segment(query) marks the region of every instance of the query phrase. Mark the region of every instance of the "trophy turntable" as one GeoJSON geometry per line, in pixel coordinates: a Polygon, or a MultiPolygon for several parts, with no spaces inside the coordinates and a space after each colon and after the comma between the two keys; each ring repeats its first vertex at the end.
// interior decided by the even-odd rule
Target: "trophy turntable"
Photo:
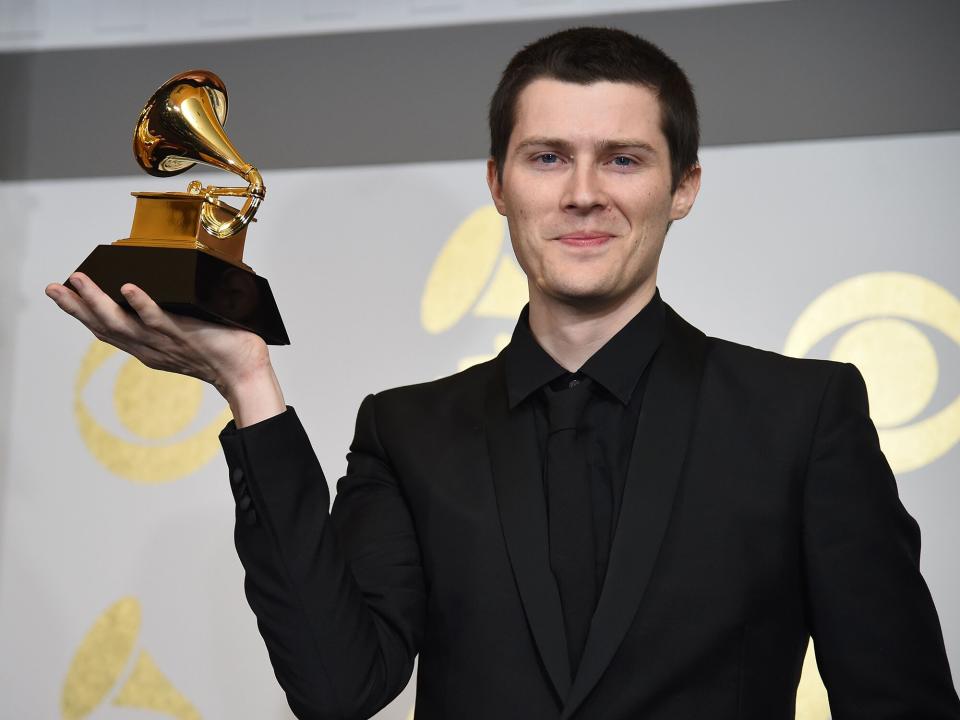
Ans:
{"type": "Polygon", "coordinates": [[[120,305],[127,306],[119,288],[128,281],[140,287],[167,311],[251,330],[270,344],[290,344],[268,282],[242,262],[246,232],[267,192],[258,169],[241,158],[222,128],[227,116],[227,92],[220,78],[208,70],[191,70],[172,77],[155,92],[141,112],[133,137],[133,151],[138,164],[148,173],[161,178],[180,174],[199,162],[239,175],[248,183],[246,187],[205,186],[193,180],[184,192],[133,192],[136,204],[130,237],[97,247],[77,269],[87,275],[120,305]],[[224,197],[245,198],[239,210],[220,200],[224,197]]]}

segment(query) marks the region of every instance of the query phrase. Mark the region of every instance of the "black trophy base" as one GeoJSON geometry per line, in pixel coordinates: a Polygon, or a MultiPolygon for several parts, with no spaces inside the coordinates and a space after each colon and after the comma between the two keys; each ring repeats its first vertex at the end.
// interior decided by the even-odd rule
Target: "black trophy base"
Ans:
{"type": "Polygon", "coordinates": [[[270,345],[286,345],[290,342],[267,280],[249,271],[198,249],[115,245],[102,245],[97,247],[77,269],[87,275],[105,292],[121,306],[130,307],[119,291],[123,284],[132,283],[141,288],[167,311],[248,330],[262,337],[270,345]]]}

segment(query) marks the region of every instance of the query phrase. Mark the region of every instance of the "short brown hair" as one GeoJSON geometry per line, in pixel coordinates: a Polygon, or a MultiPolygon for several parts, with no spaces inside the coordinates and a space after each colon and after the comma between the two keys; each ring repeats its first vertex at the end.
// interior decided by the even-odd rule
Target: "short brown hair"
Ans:
{"type": "Polygon", "coordinates": [[[543,38],[521,49],[509,62],[493,95],[489,106],[490,150],[500,180],[510,138],[516,119],[517,100],[523,89],[536,79],[547,78],[585,85],[600,81],[635,83],[648,87],[656,93],[661,107],[661,127],[668,144],[671,166],[671,191],[675,190],[687,172],[698,163],[699,125],[697,106],[690,82],[680,67],[656,45],[627,32],[614,28],[580,27],[561,31],[543,38]]]}

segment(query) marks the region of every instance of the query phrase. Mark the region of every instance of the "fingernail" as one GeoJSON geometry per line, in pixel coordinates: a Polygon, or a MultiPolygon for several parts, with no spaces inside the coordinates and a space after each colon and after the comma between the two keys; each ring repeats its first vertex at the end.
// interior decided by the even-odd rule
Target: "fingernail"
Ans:
{"type": "Polygon", "coordinates": [[[79,288],[83,288],[83,281],[76,275],[71,276],[70,282],[79,288]]]}

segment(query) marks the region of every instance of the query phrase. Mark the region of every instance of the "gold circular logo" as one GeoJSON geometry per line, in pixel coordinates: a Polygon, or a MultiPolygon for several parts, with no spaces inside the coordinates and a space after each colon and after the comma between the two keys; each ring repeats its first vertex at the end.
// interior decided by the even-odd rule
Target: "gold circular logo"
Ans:
{"type": "Polygon", "coordinates": [[[925,466],[947,453],[960,439],[960,396],[928,417],[916,420],[931,403],[939,378],[939,365],[935,348],[918,324],[933,327],[960,346],[960,301],[946,289],[923,277],[906,273],[886,272],[860,275],[837,284],[815,299],[801,314],[788,334],[784,353],[798,357],[804,356],[823,338],[843,328],[848,328],[836,341],[829,355],[831,359],[854,363],[862,373],[867,386],[872,418],[877,427],[881,445],[894,472],[905,472],[925,466]]]}
{"type": "Polygon", "coordinates": [[[181,439],[176,439],[196,418],[200,409],[204,392],[202,383],[196,379],[149,369],[133,357],[125,361],[116,376],[113,389],[113,407],[121,425],[137,439],[128,440],[112,432],[96,419],[84,399],[84,390],[94,374],[118,349],[95,340],[84,357],[76,378],[74,390],[74,412],[80,435],[93,456],[112,472],[126,479],[140,483],[161,483],[178,479],[201,467],[217,454],[219,446],[217,437],[221,428],[231,417],[228,407],[200,430],[181,439]]]}
{"type": "Polygon", "coordinates": [[[87,633],[73,657],[65,679],[61,695],[61,715],[64,720],[82,720],[106,700],[112,689],[118,687],[110,701],[113,706],[151,710],[164,716],[181,720],[201,720],[200,714],[159,669],[150,655],[142,649],[128,670],[141,625],[141,609],[139,601],[133,597],[124,597],[117,601],[100,615],[87,633]],[[126,670],[126,678],[120,682],[126,670]]]}

